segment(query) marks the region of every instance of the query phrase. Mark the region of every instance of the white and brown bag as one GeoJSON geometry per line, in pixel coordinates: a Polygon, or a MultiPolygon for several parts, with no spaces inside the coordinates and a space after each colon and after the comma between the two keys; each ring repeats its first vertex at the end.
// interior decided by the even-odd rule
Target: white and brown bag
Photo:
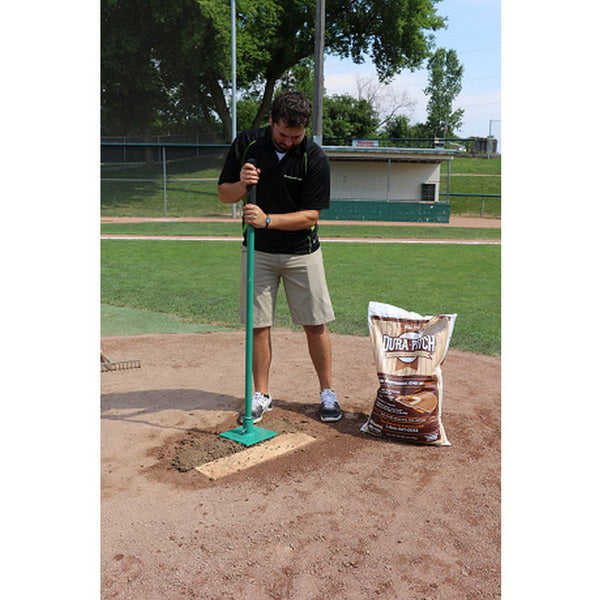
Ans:
{"type": "Polygon", "coordinates": [[[424,316],[387,304],[370,301],[368,309],[368,322],[379,382],[379,387],[370,417],[360,429],[364,432],[405,441],[438,446],[450,445],[442,421],[443,387],[441,364],[447,353],[457,314],[445,314],[434,316],[424,316]]]}

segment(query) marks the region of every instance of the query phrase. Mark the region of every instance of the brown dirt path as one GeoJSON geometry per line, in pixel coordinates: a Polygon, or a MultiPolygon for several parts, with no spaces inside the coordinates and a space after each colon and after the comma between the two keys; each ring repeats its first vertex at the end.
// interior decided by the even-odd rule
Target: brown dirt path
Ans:
{"type": "MultiPolygon", "coordinates": [[[[501,219],[471,217],[451,216],[449,223],[384,222],[366,221],[334,221],[320,220],[320,223],[324,223],[330,225],[340,224],[361,225],[386,225],[448,227],[496,228],[501,228],[501,219]]],[[[138,217],[102,217],[100,222],[107,223],[124,223],[149,222],[231,222],[232,218],[225,217],[221,218],[212,218],[186,217],[178,218],[158,217],[154,218],[138,217]]]]}

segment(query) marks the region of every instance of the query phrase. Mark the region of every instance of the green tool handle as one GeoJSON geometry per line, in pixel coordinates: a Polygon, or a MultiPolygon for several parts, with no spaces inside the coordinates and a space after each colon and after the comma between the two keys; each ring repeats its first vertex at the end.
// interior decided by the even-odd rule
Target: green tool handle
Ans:
{"type": "MultiPolygon", "coordinates": [[[[246,232],[247,258],[246,267],[246,331],[245,354],[245,410],[242,424],[246,432],[251,432],[254,426],[252,415],[252,385],[253,329],[253,308],[254,286],[254,248],[255,230],[253,226],[248,225],[246,232]]],[[[247,203],[256,204],[256,185],[248,186],[247,197],[247,203]]],[[[254,163],[251,159],[248,162],[254,163]]]]}

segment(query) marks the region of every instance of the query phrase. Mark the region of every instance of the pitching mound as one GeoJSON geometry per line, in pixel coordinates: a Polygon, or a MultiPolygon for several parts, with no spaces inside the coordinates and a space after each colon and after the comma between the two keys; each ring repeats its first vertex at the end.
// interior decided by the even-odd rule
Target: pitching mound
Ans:
{"type": "Polygon", "coordinates": [[[275,331],[271,386],[275,407],[259,425],[277,432],[309,434],[315,442],[215,481],[196,470],[194,466],[239,452],[241,445],[217,435],[237,426],[237,415],[243,404],[244,376],[244,332],[103,338],[102,349],[113,360],[140,360],[142,368],[102,373],[102,592],[105,599],[177,600],[183,598],[321,599],[401,598],[407,600],[462,598],[500,598],[500,359],[450,350],[444,365],[444,423],[451,446],[442,448],[417,446],[375,438],[359,431],[373,405],[378,384],[369,338],[332,335],[335,387],[346,416],[339,422],[325,425],[317,416],[318,385],[307,352],[303,333],[275,331]]]}

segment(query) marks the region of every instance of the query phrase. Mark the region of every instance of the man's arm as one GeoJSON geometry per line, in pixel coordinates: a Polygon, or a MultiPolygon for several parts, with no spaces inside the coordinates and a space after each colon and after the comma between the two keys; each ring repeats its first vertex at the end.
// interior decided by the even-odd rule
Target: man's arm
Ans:
{"type": "MultiPolygon", "coordinates": [[[[309,229],[317,223],[321,212],[317,210],[310,209],[293,212],[277,214],[269,214],[271,221],[268,228],[289,231],[309,229]]],[[[243,208],[244,222],[258,229],[263,229],[266,224],[267,215],[258,205],[250,204],[246,204],[243,208]]]]}
{"type": "Polygon", "coordinates": [[[228,204],[233,204],[239,201],[246,195],[248,186],[257,184],[260,174],[260,170],[250,163],[245,163],[240,172],[240,180],[233,183],[222,183],[218,185],[218,195],[221,202],[228,204]]]}
{"type": "MultiPolygon", "coordinates": [[[[232,183],[223,183],[218,186],[219,199],[223,202],[229,204],[236,203],[246,195],[248,186],[258,184],[260,170],[250,163],[245,163],[240,172],[240,181],[232,183]]],[[[268,228],[290,231],[309,229],[319,221],[320,210],[309,209],[280,214],[269,214],[271,220],[268,228]]],[[[243,208],[244,222],[258,229],[265,228],[267,215],[257,204],[246,204],[243,208]]]]}
{"type": "Polygon", "coordinates": [[[233,183],[223,183],[218,186],[218,196],[220,201],[227,204],[234,204],[243,198],[246,194],[247,190],[245,185],[240,181],[233,183]]]}

